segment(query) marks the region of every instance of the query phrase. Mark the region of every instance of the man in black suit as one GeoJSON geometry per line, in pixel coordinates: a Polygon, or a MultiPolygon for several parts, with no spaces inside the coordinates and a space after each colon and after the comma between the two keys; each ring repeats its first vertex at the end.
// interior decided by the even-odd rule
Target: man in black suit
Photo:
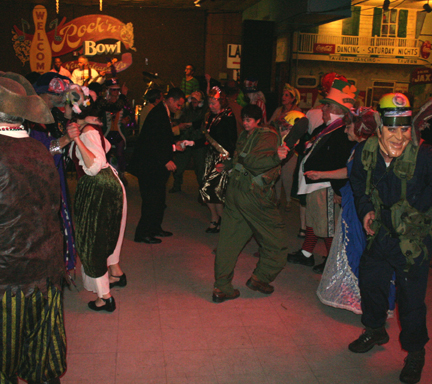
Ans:
{"type": "Polygon", "coordinates": [[[170,115],[180,111],[185,101],[185,94],[178,88],[171,88],[164,101],[160,103],[150,111],[144,123],[135,148],[132,165],[138,178],[142,202],[141,217],[135,232],[135,242],[143,242],[151,244],[156,244],[162,241],[157,237],[166,237],[171,236],[172,232],[164,231],[161,226],[164,214],[166,197],[166,185],[170,172],[177,170],[173,160],[173,151],[184,151],[179,142],[174,145],[174,136],[172,131],[170,115]]]}

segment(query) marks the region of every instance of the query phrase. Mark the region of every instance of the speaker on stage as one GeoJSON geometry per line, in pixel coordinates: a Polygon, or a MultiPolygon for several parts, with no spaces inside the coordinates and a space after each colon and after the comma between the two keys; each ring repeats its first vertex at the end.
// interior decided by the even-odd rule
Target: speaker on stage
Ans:
{"type": "Polygon", "coordinates": [[[242,35],[241,80],[243,85],[244,80],[248,78],[256,78],[258,81],[258,88],[265,93],[270,91],[271,83],[273,52],[274,26],[274,21],[247,20],[243,20],[242,35]]]}

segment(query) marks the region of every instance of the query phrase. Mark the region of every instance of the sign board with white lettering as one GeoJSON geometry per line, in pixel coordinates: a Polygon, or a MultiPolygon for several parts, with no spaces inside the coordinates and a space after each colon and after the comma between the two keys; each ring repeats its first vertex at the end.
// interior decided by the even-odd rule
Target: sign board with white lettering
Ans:
{"type": "Polygon", "coordinates": [[[111,54],[120,55],[121,53],[121,41],[116,42],[118,43],[112,44],[96,44],[96,42],[92,41],[84,41],[83,50],[85,56],[90,56],[106,54],[111,54]]]}
{"type": "Polygon", "coordinates": [[[318,60],[322,61],[345,62],[363,63],[382,64],[398,64],[419,65],[423,65],[428,64],[428,61],[419,57],[400,57],[390,56],[378,57],[363,55],[351,55],[331,54],[327,55],[305,54],[293,54],[293,59],[306,60],[318,60]]]}
{"type": "Polygon", "coordinates": [[[418,69],[417,69],[412,72],[410,81],[412,85],[421,84],[431,84],[432,82],[432,69],[423,67],[418,69]]]}
{"type": "Polygon", "coordinates": [[[335,53],[344,54],[367,55],[393,56],[414,57],[418,57],[420,53],[420,49],[416,47],[401,47],[379,46],[373,46],[351,45],[341,45],[335,44],[335,53]]]}

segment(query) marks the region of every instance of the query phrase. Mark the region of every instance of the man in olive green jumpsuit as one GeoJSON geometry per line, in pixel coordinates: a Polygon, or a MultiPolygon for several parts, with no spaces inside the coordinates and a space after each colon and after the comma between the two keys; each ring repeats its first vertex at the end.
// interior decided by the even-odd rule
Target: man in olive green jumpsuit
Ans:
{"type": "Polygon", "coordinates": [[[253,234],[260,247],[260,257],[256,267],[246,285],[253,290],[268,294],[272,293],[274,289],[269,283],[273,281],[281,271],[286,263],[287,235],[285,225],[275,203],[273,185],[280,172],[280,161],[286,157],[288,150],[287,146],[280,146],[280,136],[275,130],[259,126],[262,116],[261,109],[255,105],[248,105],[242,109],[242,118],[245,129],[239,137],[230,175],[215,262],[215,282],[213,294],[213,301],[218,303],[239,297],[239,291],[233,288],[232,283],[235,266],[240,252],[253,234]]]}

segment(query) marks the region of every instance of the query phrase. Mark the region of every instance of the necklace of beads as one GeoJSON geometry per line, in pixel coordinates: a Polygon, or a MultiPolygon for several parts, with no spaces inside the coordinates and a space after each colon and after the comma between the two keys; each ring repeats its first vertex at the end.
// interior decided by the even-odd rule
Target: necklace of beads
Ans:
{"type": "Polygon", "coordinates": [[[24,130],[24,126],[22,125],[18,126],[0,126],[0,131],[20,131],[24,130]]]}

